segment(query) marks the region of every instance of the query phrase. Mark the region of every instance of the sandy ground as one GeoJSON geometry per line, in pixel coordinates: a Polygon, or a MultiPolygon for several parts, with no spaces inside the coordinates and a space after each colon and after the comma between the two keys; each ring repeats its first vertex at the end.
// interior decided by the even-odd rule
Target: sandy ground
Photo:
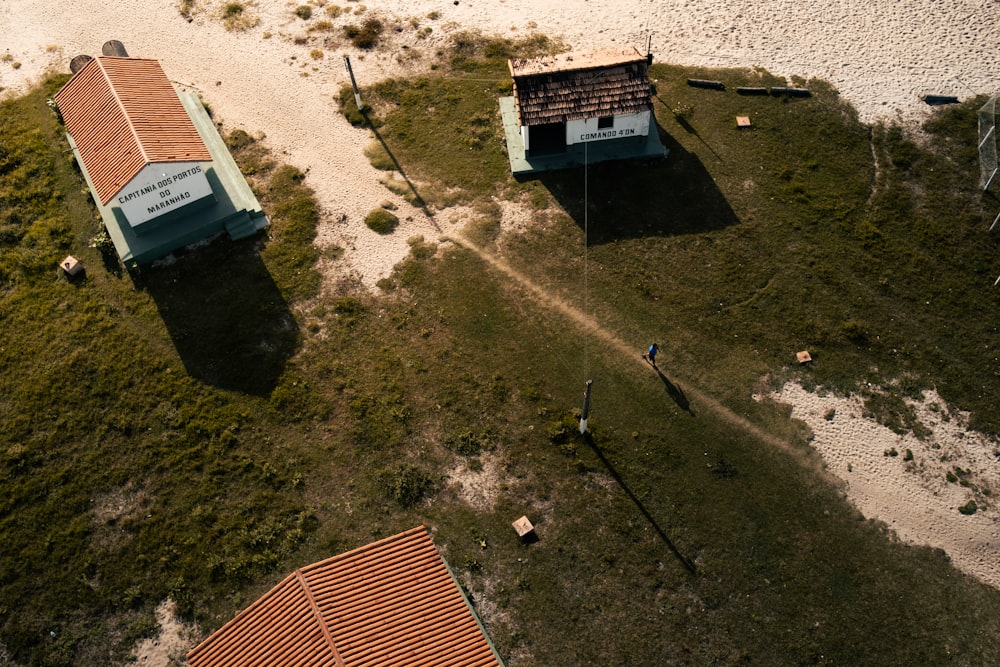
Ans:
{"type": "Polygon", "coordinates": [[[861,396],[843,396],[822,392],[810,392],[791,382],[767,398],[792,406],[792,418],[804,421],[813,433],[812,445],[821,454],[829,471],[846,483],[846,495],[865,517],[882,521],[903,541],[943,549],[956,567],[1000,589],[1000,516],[994,494],[1000,494],[1000,442],[968,429],[968,414],[950,409],[935,392],[925,392],[921,401],[907,401],[928,433],[917,439],[912,433],[901,435],[879,424],[866,413],[861,396]],[[958,511],[972,501],[978,509],[971,515],[958,511]]]}
{"type": "Polygon", "coordinates": [[[175,604],[170,600],[165,600],[156,608],[156,618],[160,628],[159,636],[152,639],[145,639],[139,642],[135,650],[136,664],[142,667],[167,667],[171,665],[185,664],[186,653],[201,639],[195,628],[187,626],[178,620],[175,611],[175,604]]]}
{"type": "MultiPolygon", "coordinates": [[[[219,18],[225,1],[196,1],[190,20],[180,16],[179,1],[0,0],[0,98],[23,93],[50,71],[67,71],[69,60],[79,54],[98,55],[105,40],[120,39],[132,56],[156,58],[179,87],[199,92],[225,127],[262,135],[281,160],[305,170],[324,211],[317,243],[347,249],[336,277],[348,275],[370,288],[409,252],[406,238],[419,233],[433,240],[463,224],[460,211],[440,212],[432,219],[386,190],[361,150],[372,140],[367,131],[350,127],[339,114],[335,97],[348,79],[342,56],[349,54],[360,84],[425,70],[433,54],[458,29],[516,36],[538,32],[561,38],[574,49],[633,45],[644,51],[648,36],[657,60],[689,65],[763,67],[778,75],[825,78],[833,83],[869,123],[885,118],[913,124],[929,112],[919,98],[926,93],[967,97],[997,89],[996,45],[1000,43],[1000,0],[911,0],[905,3],[864,0],[433,0],[338,2],[348,13],[332,20],[337,27],[376,15],[387,25],[382,46],[371,54],[354,51],[339,32],[309,33],[306,27],[328,17],[316,3],[309,23],[294,16],[298,2],[243,2],[258,24],[245,32],[227,32],[219,18]],[[363,226],[363,217],[386,199],[396,204],[403,223],[394,234],[380,237],[363,226]]],[[[921,441],[902,439],[864,417],[856,398],[811,395],[790,384],[773,398],[793,404],[793,417],[807,421],[831,470],[847,482],[848,495],[866,515],[884,520],[902,539],[944,548],[958,567],[1000,587],[997,514],[987,496],[946,480],[947,469],[970,470],[968,483],[1000,492],[994,444],[964,429],[964,420],[931,395],[919,408],[934,437],[921,441]],[[974,496],[984,507],[969,517],[956,508],[974,496]],[[913,461],[903,461],[906,448],[913,453],[913,461]],[[893,446],[899,456],[883,456],[893,446]]],[[[164,665],[179,651],[164,620],[164,638],[138,650],[141,664],[164,665]]]]}

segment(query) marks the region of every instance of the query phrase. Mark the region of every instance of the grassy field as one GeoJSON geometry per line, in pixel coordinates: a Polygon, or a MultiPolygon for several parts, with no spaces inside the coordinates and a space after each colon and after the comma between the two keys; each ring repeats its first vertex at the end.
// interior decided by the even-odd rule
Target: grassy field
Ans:
{"type": "Polygon", "coordinates": [[[731,87],[777,81],[760,70],[695,71],[656,64],[656,115],[671,157],[659,165],[609,164],[518,183],[508,176],[495,99],[510,90],[503,59],[518,49],[551,49],[543,39],[520,45],[465,36],[427,79],[384,82],[364,92],[378,136],[430,210],[457,197],[478,210],[459,244],[411,238],[412,254],[374,294],[344,286],[320,300],[313,236],[318,215],[302,173],[277,164],[251,136],[235,132],[228,140],[274,223],[267,239],[216,242],[142,274],[121,273],[89,244],[100,228],[47,99],[63,81],[57,78],[25,98],[3,104],[0,143],[0,427],[0,660],[23,665],[111,664],[125,658],[137,639],[155,633],[154,608],[169,595],[185,617],[210,632],[294,568],[424,523],[469,592],[509,667],[599,665],[988,664],[1000,650],[1000,593],[954,570],[942,552],[904,545],[850,508],[808,447],[808,435],[779,408],[752,401],[754,388],[788,379],[865,393],[872,413],[901,432],[914,426],[901,398],[932,386],[990,434],[1000,432],[992,401],[997,394],[998,247],[986,231],[998,202],[976,190],[975,102],[941,111],[916,142],[892,126],[865,127],[823,83],[809,80],[810,99],[738,97],[731,87]],[[529,230],[501,235],[494,198],[519,201],[534,212],[529,230]],[[593,378],[594,398],[588,437],[575,432],[584,381],[593,378]],[[72,283],[59,275],[55,263],[69,252],[83,259],[88,275],[72,283]],[[537,524],[539,542],[520,545],[509,523],[525,513],[537,524]],[[641,365],[638,355],[653,338],[661,344],[661,375],[641,365]],[[449,478],[479,480],[491,492],[465,498],[449,478]],[[727,92],[688,88],[687,76],[725,80],[727,92]],[[496,253],[544,296],[483,260],[496,253]],[[817,361],[804,370],[793,365],[793,352],[808,347],[817,361]],[[565,303],[598,323],[589,327],[552,306],[565,303]],[[737,131],[735,114],[751,115],[754,129],[737,131]]]}

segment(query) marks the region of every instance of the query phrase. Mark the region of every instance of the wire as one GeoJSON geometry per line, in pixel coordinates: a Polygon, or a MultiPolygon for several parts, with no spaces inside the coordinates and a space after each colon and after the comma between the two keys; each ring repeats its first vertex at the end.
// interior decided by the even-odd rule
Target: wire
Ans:
{"type": "MultiPolygon", "coordinates": [[[[584,314],[589,316],[589,287],[588,282],[589,278],[588,269],[589,237],[589,215],[588,192],[588,173],[589,169],[588,158],[588,148],[589,142],[584,142],[584,264],[583,268],[584,280],[583,309],[584,314]]],[[[590,372],[589,361],[589,335],[584,335],[584,367],[585,381],[589,379],[590,372]]]]}

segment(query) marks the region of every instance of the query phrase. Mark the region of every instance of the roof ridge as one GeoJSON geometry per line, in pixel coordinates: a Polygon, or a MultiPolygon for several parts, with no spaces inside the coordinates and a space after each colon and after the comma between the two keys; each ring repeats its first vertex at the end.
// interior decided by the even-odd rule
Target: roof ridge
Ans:
{"type": "MultiPolygon", "coordinates": [[[[332,556],[299,569],[310,574],[317,571],[323,571],[336,561],[349,562],[358,558],[362,555],[380,551],[388,544],[394,542],[407,542],[419,533],[430,534],[424,524],[395,535],[389,536],[368,544],[360,546],[338,555],[332,556]]],[[[387,556],[376,556],[376,558],[384,558],[387,556]]]]}
{"type": "Polygon", "coordinates": [[[320,628],[335,660],[339,667],[346,667],[334,640],[324,619],[309,585],[308,581],[302,572],[302,568],[298,568],[294,573],[299,584],[304,593],[312,611],[317,624],[320,628]]]}
{"type": "MultiPolygon", "coordinates": [[[[107,56],[99,56],[93,60],[97,62],[101,72],[108,84],[115,102],[122,114],[140,152],[144,162],[148,165],[151,161],[145,146],[137,130],[130,114],[122,101],[120,93],[105,68],[103,62],[106,59],[111,59],[107,56]]],[[[132,59],[127,57],[125,58],[119,57],[116,59],[132,59]]]]}

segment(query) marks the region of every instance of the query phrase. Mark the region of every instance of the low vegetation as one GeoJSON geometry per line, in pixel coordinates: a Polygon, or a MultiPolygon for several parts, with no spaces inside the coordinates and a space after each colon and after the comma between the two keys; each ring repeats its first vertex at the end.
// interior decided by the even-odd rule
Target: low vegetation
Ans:
{"type": "MultiPolygon", "coordinates": [[[[739,98],[731,87],[782,81],[759,70],[693,70],[657,65],[657,118],[671,157],[659,165],[609,164],[517,182],[508,177],[495,100],[509,89],[503,58],[543,45],[466,37],[439,64],[450,76],[386,82],[362,91],[372,122],[397,164],[431,207],[455,190],[481,212],[475,238],[479,250],[502,253],[513,268],[636,348],[628,357],[493,269],[467,245],[412,238],[410,257],[371,294],[346,281],[320,293],[315,230],[319,215],[303,172],[277,163],[250,134],[235,131],[226,138],[273,222],[266,238],[217,242],[178,257],[175,263],[128,274],[90,245],[100,228],[47,100],[65,79],[60,77],[0,109],[0,315],[7,343],[0,346],[0,652],[18,664],[75,665],[123,661],[136,640],[155,632],[154,608],[170,596],[186,619],[211,632],[296,567],[424,523],[482,614],[488,631],[509,666],[604,664],[989,664],[1000,650],[999,592],[956,571],[941,551],[901,544],[886,526],[861,518],[825,477],[803,431],[782,410],[750,399],[762,376],[865,392],[868,384],[905,395],[931,385],[990,434],[1000,432],[991,398],[1000,393],[995,367],[997,243],[984,233],[996,201],[976,190],[975,103],[940,110],[916,142],[893,126],[864,127],[830,87],[810,80],[811,99],[739,98]],[[490,199],[520,202],[533,215],[525,231],[505,236],[490,199]],[[583,438],[576,428],[585,380],[595,379],[590,430],[583,438]],[[55,264],[70,252],[84,261],[86,276],[71,283],[55,264]],[[524,514],[534,522],[539,541],[522,545],[509,523],[524,514]],[[639,352],[658,339],[662,375],[640,365],[639,352]],[[687,88],[688,77],[725,80],[728,92],[687,88]],[[794,351],[810,348],[814,364],[797,368],[794,351]],[[736,113],[753,118],[751,131],[736,130],[736,113]],[[481,482],[459,490],[452,477],[481,482]]],[[[911,421],[884,397],[871,406],[900,429],[911,421]]]]}
{"type": "Polygon", "coordinates": [[[365,218],[365,224],[374,231],[380,234],[387,234],[393,232],[398,225],[399,221],[397,216],[384,208],[378,208],[371,211],[365,218]]]}
{"type": "Polygon", "coordinates": [[[256,26],[259,22],[259,18],[250,11],[244,3],[238,2],[227,2],[222,9],[221,17],[227,30],[235,32],[239,32],[248,30],[256,26]]]}
{"type": "Polygon", "coordinates": [[[378,43],[381,34],[383,29],[383,23],[378,19],[373,17],[367,19],[359,26],[353,23],[345,25],[343,29],[346,36],[356,48],[367,50],[374,48],[378,43]]]}

